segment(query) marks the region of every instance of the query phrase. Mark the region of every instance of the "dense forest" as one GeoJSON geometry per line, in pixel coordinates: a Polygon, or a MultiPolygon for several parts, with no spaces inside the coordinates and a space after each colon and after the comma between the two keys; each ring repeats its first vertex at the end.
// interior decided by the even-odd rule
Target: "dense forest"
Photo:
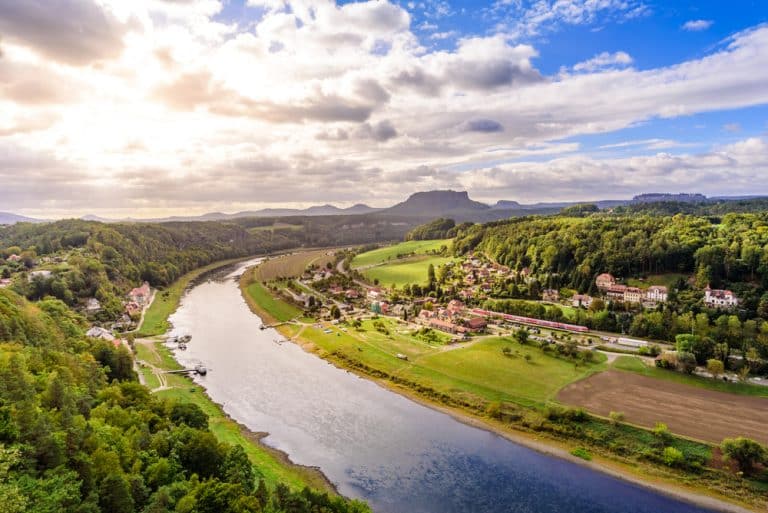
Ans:
{"type": "Polygon", "coordinates": [[[3,513],[70,513],[261,512],[366,512],[368,506],[311,490],[295,491],[281,484],[268,488],[248,459],[242,447],[219,442],[209,430],[207,415],[196,405],[170,402],[149,394],[148,389],[136,382],[129,350],[105,341],[86,340],[83,335],[85,321],[57,299],[46,299],[33,304],[9,290],[0,290],[0,503],[3,513]]]}
{"type": "Polygon", "coordinates": [[[0,228],[0,278],[8,278],[33,268],[50,270],[52,274],[23,276],[14,283],[14,290],[32,300],[52,296],[72,306],[83,303],[89,298],[96,298],[101,304],[98,320],[114,320],[121,314],[123,308],[121,299],[129,289],[147,280],[153,288],[167,286],[187,272],[215,261],[236,257],[262,254],[301,247],[367,243],[401,238],[414,223],[402,219],[365,216],[326,216],[322,217],[264,218],[244,218],[229,222],[179,222],[156,224],[103,223],[80,220],[67,220],[43,224],[22,223],[0,228]],[[23,259],[17,262],[6,261],[12,255],[19,255],[23,259]]]}

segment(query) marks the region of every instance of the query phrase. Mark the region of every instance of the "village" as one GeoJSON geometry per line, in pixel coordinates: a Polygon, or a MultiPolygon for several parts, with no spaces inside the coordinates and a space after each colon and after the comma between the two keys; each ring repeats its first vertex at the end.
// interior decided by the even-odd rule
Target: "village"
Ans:
{"type": "MultiPolygon", "coordinates": [[[[302,276],[275,289],[287,300],[303,308],[308,314],[331,323],[354,322],[382,317],[395,320],[405,329],[417,334],[431,330],[447,335],[447,344],[457,344],[481,337],[498,336],[515,337],[522,330],[526,331],[525,336],[538,343],[555,347],[567,345],[586,350],[633,354],[660,360],[662,353],[674,352],[674,344],[665,341],[632,337],[626,334],[598,330],[573,322],[552,319],[548,309],[568,310],[572,312],[586,311],[597,306],[632,311],[652,310],[669,301],[668,286],[650,285],[644,288],[622,284],[610,273],[599,273],[594,280],[594,294],[563,294],[558,289],[540,288],[538,299],[523,300],[535,314],[521,315],[483,308],[483,302],[497,298],[495,294],[508,282],[527,284],[530,290],[536,290],[536,280],[528,267],[517,271],[491,261],[481,255],[469,255],[429,271],[425,265],[424,276],[433,272],[440,277],[445,292],[439,296],[427,286],[385,287],[376,280],[371,281],[352,266],[345,268],[338,256],[335,265],[307,267],[302,276]]],[[[714,310],[728,311],[737,307],[740,301],[732,291],[705,288],[701,300],[703,305],[714,310]]],[[[397,265],[388,260],[384,265],[397,265]]]]}

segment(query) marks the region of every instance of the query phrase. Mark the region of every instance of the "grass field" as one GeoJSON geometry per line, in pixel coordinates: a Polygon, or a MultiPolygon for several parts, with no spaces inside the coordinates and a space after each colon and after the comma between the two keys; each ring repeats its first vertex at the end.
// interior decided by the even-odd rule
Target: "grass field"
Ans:
{"type": "Polygon", "coordinates": [[[283,322],[296,318],[302,314],[302,310],[295,306],[287,302],[273,296],[267,288],[258,281],[252,281],[245,288],[247,301],[250,299],[249,303],[254,302],[262,308],[268,315],[272,319],[264,319],[270,322],[278,321],[283,322]]]}
{"type": "Polygon", "coordinates": [[[249,228],[248,231],[252,233],[266,232],[271,231],[296,231],[300,230],[304,228],[304,226],[300,224],[297,225],[280,222],[275,222],[274,224],[266,226],[261,226],[249,228]]]}
{"type": "Polygon", "coordinates": [[[430,256],[422,256],[410,258],[405,261],[398,261],[365,269],[362,273],[370,283],[376,280],[383,286],[389,287],[393,284],[400,287],[406,284],[426,284],[428,280],[428,268],[431,263],[435,268],[455,260],[453,257],[430,256]]]}
{"type": "Polygon", "coordinates": [[[409,241],[366,252],[356,256],[351,263],[352,268],[366,267],[392,261],[397,260],[397,255],[416,254],[424,254],[429,251],[438,250],[443,246],[447,246],[450,249],[452,245],[452,239],[446,239],[442,240],[416,241],[409,241]]]}
{"type": "Polygon", "coordinates": [[[282,277],[284,278],[300,276],[308,266],[313,264],[323,268],[328,262],[334,262],[334,250],[316,250],[290,254],[269,259],[255,268],[254,275],[259,281],[270,281],[282,277]]]}
{"type": "Polygon", "coordinates": [[[742,395],[761,397],[768,397],[768,387],[744,383],[732,383],[667,370],[645,365],[641,359],[633,356],[620,356],[613,362],[612,367],[619,370],[632,372],[660,380],[668,381],[705,389],[742,395]]]}
{"type": "Polygon", "coordinates": [[[372,368],[416,382],[445,393],[458,394],[481,403],[488,401],[504,401],[525,405],[541,405],[554,398],[558,390],[569,383],[605,368],[605,364],[601,362],[576,367],[573,362],[544,354],[538,348],[520,345],[506,338],[488,337],[465,345],[449,346],[429,343],[419,338],[403,324],[392,319],[380,318],[387,333],[376,330],[372,320],[364,321],[360,330],[341,326],[305,327],[301,332],[301,337],[328,353],[339,352],[372,368]],[[506,346],[512,349],[511,356],[505,356],[501,350],[506,346]],[[407,361],[397,358],[398,353],[407,355],[407,361]],[[525,359],[525,354],[530,355],[530,361],[525,359]]]}
{"type": "Polygon", "coordinates": [[[681,278],[685,280],[689,279],[689,275],[678,273],[666,273],[662,274],[650,275],[643,280],[631,278],[626,280],[627,285],[644,289],[654,285],[660,285],[670,288],[681,278]]]}
{"type": "Polygon", "coordinates": [[[163,291],[158,290],[152,303],[146,312],[142,323],[138,330],[139,336],[151,336],[160,335],[166,333],[170,327],[168,322],[168,318],[178,307],[183,293],[192,281],[204,273],[222,266],[242,260],[243,259],[233,259],[213,263],[194,270],[184,275],[163,291]]]}

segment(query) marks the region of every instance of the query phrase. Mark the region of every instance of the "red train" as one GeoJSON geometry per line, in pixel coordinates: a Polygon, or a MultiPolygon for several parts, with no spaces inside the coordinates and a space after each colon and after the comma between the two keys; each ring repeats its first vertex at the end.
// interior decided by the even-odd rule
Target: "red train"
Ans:
{"type": "Polygon", "coordinates": [[[510,322],[566,331],[581,333],[585,333],[591,331],[587,327],[578,325],[538,319],[502,313],[479,309],[471,309],[472,313],[479,316],[497,318],[501,318],[510,322]]]}

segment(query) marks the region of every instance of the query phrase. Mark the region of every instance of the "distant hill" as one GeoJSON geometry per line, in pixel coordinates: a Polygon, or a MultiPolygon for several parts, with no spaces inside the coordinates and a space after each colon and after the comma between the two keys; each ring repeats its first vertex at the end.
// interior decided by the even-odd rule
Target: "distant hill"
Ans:
{"type": "Polygon", "coordinates": [[[681,193],[677,194],[663,193],[648,193],[635,196],[632,201],[634,203],[645,203],[668,202],[679,202],[692,203],[703,202],[707,200],[707,196],[700,194],[681,193]]]}
{"type": "Polygon", "coordinates": [[[7,225],[14,224],[18,222],[27,222],[38,223],[45,222],[45,220],[37,219],[5,212],[0,212],[0,225],[7,225]]]}
{"type": "Polygon", "coordinates": [[[407,200],[382,211],[383,214],[419,217],[449,217],[457,215],[463,215],[490,210],[490,206],[470,199],[466,191],[442,190],[444,191],[431,191],[414,193],[407,200]]]}

